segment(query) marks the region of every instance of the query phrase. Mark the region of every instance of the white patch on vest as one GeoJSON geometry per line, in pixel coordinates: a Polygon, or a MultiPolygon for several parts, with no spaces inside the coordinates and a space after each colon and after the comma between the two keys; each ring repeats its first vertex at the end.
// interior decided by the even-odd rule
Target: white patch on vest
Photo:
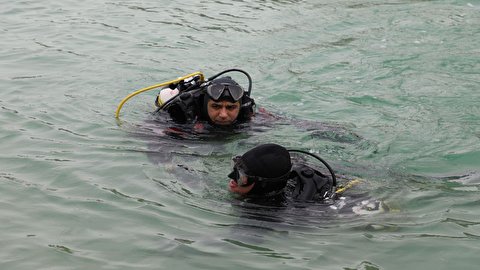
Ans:
{"type": "Polygon", "coordinates": [[[352,211],[357,214],[362,215],[368,215],[385,212],[385,210],[383,207],[381,202],[377,200],[365,200],[355,205],[357,206],[352,207],[352,211]]]}

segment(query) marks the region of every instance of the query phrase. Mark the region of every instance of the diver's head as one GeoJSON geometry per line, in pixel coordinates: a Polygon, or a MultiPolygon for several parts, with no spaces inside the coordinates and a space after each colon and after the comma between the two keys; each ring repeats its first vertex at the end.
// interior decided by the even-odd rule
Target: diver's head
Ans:
{"type": "Polygon", "coordinates": [[[207,103],[207,112],[210,122],[216,125],[225,126],[233,124],[236,121],[240,111],[240,100],[234,103],[227,101],[215,101],[210,99],[207,103]]]}
{"type": "Polygon", "coordinates": [[[224,126],[233,124],[237,120],[241,107],[241,101],[244,94],[243,88],[230,77],[224,77],[213,80],[206,88],[206,93],[204,97],[204,107],[206,111],[205,113],[211,123],[224,126]]]}
{"type": "Polygon", "coordinates": [[[234,163],[232,172],[228,175],[230,179],[229,190],[234,193],[247,196],[269,196],[277,194],[283,190],[287,183],[292,167],[292,165],[289,152],[282,146],[275,144],[264,144],[247,151],[243,156],[238,156],[233,159],[234,163]]]}

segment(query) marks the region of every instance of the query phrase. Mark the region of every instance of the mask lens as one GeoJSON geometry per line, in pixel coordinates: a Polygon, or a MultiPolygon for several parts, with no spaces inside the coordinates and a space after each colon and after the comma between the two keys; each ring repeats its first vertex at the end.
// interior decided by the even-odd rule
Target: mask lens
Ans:
{"type": "Polygon", "coordinates": [[[235,156],[237,157],[232,158],[232,165],[233,169],[232,173],[229,174],[229,177],[235,181],[239,186],[247,186],[251,184],[251,177],[248,176],[241,167],[241,157],[239,156],[235,156]],[[244,179],[248,179],[246,183],[244,183],[244,179]]]}
{"type": "Polygon", "coordinates": [[[221,96],[222,95],[225,88],[225,86],[221,84],[213,84],[207,87],[207,92],[210,97],[214,100],[218,100],[221,96]]]}
{"type": "Polygon", "coordinates": [[[235,167],[232,172],[228,175],[229,178],[234,180],[234,181],[238,183],[238,181],[239,177],[240,177],[237,169],[235,167]]]}
{"type": "Polygon", "coordinates": [[[230,85],[229,84],[228,89],[230,93],[230,94],[234,101],[238,101],[243,95],[244,91],[243,90],[240,86],[234,85],[230,85]]]}

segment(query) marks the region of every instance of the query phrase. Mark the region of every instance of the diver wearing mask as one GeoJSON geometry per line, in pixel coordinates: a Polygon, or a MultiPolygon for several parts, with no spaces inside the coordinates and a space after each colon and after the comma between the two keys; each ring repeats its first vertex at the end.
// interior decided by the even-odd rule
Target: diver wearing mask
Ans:
{"type": "Polygon", "coordinates": [[[229,190],[248,199],[278,200],[287,197],[294,201],[299,202],[319,201],[334,200],[336,196],[336,178],[334,173],[328,164],[319,157],[313,154],[299,150],[288,150],[281,146],[276,144],[264,144],[247,151],[244,155],[233,158],[233,171],[227,176],[231,179],[229,183],[229,190]],[[296,152],[313,157],[322,163],[328,170],[330,174],[329,176],[323,174],[315,168],[306,164],[293,162],[289,152],[296,152]]]}
{"type": "Polygon", "coordinates": [[[200,121],[206,121],[212,125],[217,126],[229,126],[250,120],[255,111],[255,102],[250,96],[252,86],[252,82],[248,73],[238,69],[230,69],[217,74],[203,82],[200,77],[193,77],[178,83],[170,85],[168,88],[162,89],[156,99],[155,103],[158,108],[156,113],[166,111],[170,116],[174,122],[182,124],[200,121]],[[240,72],[247,76],[249,83],[249,87],[246,92],[238,83],[228,76],[220,77],[221,75],[233,71],[240,72]]]}

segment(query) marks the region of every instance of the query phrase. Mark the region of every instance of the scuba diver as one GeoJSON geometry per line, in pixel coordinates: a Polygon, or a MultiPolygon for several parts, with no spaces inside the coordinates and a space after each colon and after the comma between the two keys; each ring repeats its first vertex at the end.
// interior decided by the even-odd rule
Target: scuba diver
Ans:
{"type": "Polygon", "coordinates": [[[255,101],[250,97],[252,85],[252,81],[250,75],[243,70],[235,69],[230,69],[221,72],[205,80],[199,75],[194,76],[169,85],[168,88],[162,89],[156,98],[155,104],[158,108],[155,113],[167,112],[173,121],[180,124],[206,122],[213,126],[227,127],[250,120],[255,112],[255,101]],[[233,71],[242,73],[248,78],[249,84],[247,92],[235,81],[229,76],[219,77],[224,74],[233,71]]]}
{"type": "Polygon", "coordinates": [[[291,203],[298,206],[304,203],[318,202],[327,205],[332,209],[344,212],[352,212],[356,214],[369,214],[386,210],[385,205],[380,201],[364,195],[355,195],[351,194],[347,201],[344,194],[346,190],[361,182],[359,179],[352,179],[341,186],[337,186],[337,178],[333,170],[326,161],[314,154],[300,150],[289,150],[279,145],[270,143],[257,146],[242,155],[233,158],[233,170],[228,176],[230,180],[228,186],[229,191],[240,196],[246,202],[268,206],[285,206],[291,203]],[[327,174],[322,173],[319,166],[306,161],[305,157],[313,158],[316,163],[320,162],[328,170],[327,174]],[[295,153],[296,158],[292,157],[289,153],[295,153]]]}
{"type": "Polygon", "coordinates": [[[294,189],[291,194],[291,198],[296,201],[306,202],[309,201],[322,201],[334,199],[336,188],[336,178],[335,174],[329,165],[321,158],[313,154],[299,150],[288,150],[281,146],[276,144],[263,144],[248,151],[241,156],[237,156],[233,158],[233,171],[227,176],[231,179],[229,183],[229,190],[242,196],[248,198],[273,198],[278,195],[283,195],[288,182],[294,182],[294,189]],[[326,176],[318,170],[306,164],[299,163],[297,164],[292,163],[290,152],[297,152],[312,156],[322,162],[329,170],[330,176],[326,176]]]}
{"type": "Polygon", "coordinates": [[[226,135],[241,124],[250,120],[255,114],[255,104],[254,99],[250,97],[252,90],[252,79],[248,73],[240,69],[227,69],[206,79],[202,72],[195,72],[173,80],[149,86],[135,91],[122,99],[115,112],[115,118],[119,121],[121,109],[128,100],[141,93],[158,88],[162,88],[155,100],[156,110],[152,115],[155,119],[148,119],[145,124],[146,129],[158,130],[158,123],[174,122],[173,126],[165,127],[159,134],[165,134],[178,139],[188,139],[195,138],[199,135],[208,135],[212,131],[226,135]],[[231,72],[238,72],[246,76],[248,80],[248,86],[246,90],[238,83],[229,76],[221,76],[231,72]],[[166,115],[171,119],[164,119],[166,115]]]}

